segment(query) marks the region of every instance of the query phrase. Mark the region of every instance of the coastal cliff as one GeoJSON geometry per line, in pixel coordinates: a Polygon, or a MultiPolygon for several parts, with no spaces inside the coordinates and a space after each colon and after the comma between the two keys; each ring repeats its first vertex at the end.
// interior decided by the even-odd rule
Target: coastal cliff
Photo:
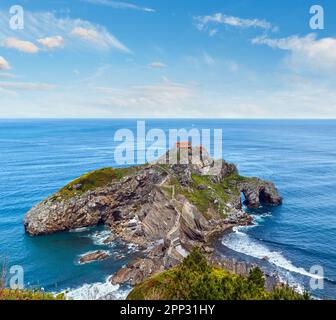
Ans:
{"type": "Polygon", "coordinates": [[[210,240],[216,235],[237,225],[248,225],[252,223],[252,219],[243,209],[241,194],[245,196],[245,205],[249,208],[257,208],[261,205],[279,205],[283,202],[273,183],[259,179],[240,176],[236,166],[223,160],[215,161],[204,151],[200,157],[197,149],[192,149],[185,158],[178,154],[178,162],[170,165],[168,159],[178,151],[171,150],[156,162],[135,167],[114,169],[106,168],[86,174],[67,185],[56,193],[32,208],[25,217],[24,224],[26,232],[33,236],[43,235],[85,227],[104,224],[111,230],[111,234],[104,242],[108,243],[118,239],[138,245],[144,255],[120,270],[110,279],[113,284],[128,282],[134,285],[140,283],[147,277],[177,265],[196,247],[201,247],[206,252],[211,252],[210,240]],[[220,168],[216,175],[207,175],[218,163],[220,168]],[[191,153],[196,155],[196,160],[190,158],[191,153]]]}

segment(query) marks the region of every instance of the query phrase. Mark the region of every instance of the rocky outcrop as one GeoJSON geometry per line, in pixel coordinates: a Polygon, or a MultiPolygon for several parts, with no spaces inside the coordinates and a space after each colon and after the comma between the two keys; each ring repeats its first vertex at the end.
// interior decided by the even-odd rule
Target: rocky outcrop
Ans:
{"type": "Polygon", "coordinates": [[[25,228],[28,233],[32,235],[40,235],[47,234],[79,228],[98,225],[101,220],[101,213],[100,209],[103,209],[104,204],[103,203],[104,199],[100,198],[96,198],[94,194],[88,194],[84,197],[80,198],[74,198],[68,201],[55,202],[53,198],[49,198],[32,208],[25,217],[24,222],[25,228]]]}
{"type": "MultiPolygon", "coordinates": [[[[243,210],[241,196],[242,192],[245,196],[246,205],[250,208],[257,208],[261,205],[280,205],[282,200],[273,183],[254,178],[241,177],[235,165],[227,163],[223,160],[215,161],[203,150],[202,154],[192,148],[184,156],[173,150],[154,163],[127,169],[115,169],[107,168],[87,174],[74,181],[52,196],[33,207],[25,216],[24,223],[26,231],[33,236],[47,234],[100,224],[104,224],[110,228],[111,236],[106,239],[105,244],[118,239],[139,245],[144,257],[121,269],[111,280],[114,283],[128,282],[135,283],[141,282],[144,278],[180,263],[195,246],[205,246],[216,235],[236,225],[247,225],[252,223],[252,218],[243,210]],[[170,164],[167,160],[173,156],[178,158],[178,163],[170,164]],[[198,158],[192,158],[192,154],[196,154],[198,158]]],[[[83,257],[84,262],[104,256],[100,253],[95,255],[83,257]]]]}
{"type": "Polygon", "coordinates": [[[80,257],[79,262],[81,264],[97,261],[105,260],[106,259],[110,256],[107,252],[98,250],[100,251],[91,252],[86,254],[85,254],[80,257]]]}
{"type": "Polygon", "coordinates": [[[140,171],[136,175],[124,177],[121,181],[113,181],[105,186],[94,190],[90,190],[80,195],[75,195],[69,199],[57,193],[32,208],[25,217],[24,222],[25,228],[28,233],[32,235],[40,235],[52,233],[84,227],[93,226],[107,222],[114,222],[127,219],[131,220],[138,206],[145,210],[142,206],[154,203],[155,193],[154,187],[161,182],[168,175],[159,168],[151,167],[147,167],[140,171]]]}
{"type": "Polygon", "coordinates": [[[136,285],[140,283],[150,276],[157,273],[164,271],[164,267],[159,259],[151,259],[145,258],[147,259],[138,259],[129,264],[125,267],[121,269],[109,279],[113,285],[119,284],[128,283],[132,285],[136,285]]]}
{"type": "Polygon", "coordinates": [[[266,205],[277,206],[282,204],[282,199],[273,183],[256,178],[252,178],[248,181],[245,181],[238,184],[238,189],[244,194],[245,198],[245,203],[247,207],[252,209],[254,208],[258,208],[262,205],[266,205]]]}

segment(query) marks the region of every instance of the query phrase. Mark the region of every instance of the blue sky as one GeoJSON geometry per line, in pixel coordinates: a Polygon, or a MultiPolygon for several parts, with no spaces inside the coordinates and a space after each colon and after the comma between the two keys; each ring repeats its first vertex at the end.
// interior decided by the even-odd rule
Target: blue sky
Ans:
{"type": "Polygon", "coordinates": [[[0,8],[0,118],[50,117],[63,118],[179,117],[218,118],[336,118],[336,112],[336,1],[317,1],[206,0],[127,0],[123,1],[101,0],[83,0],[61,1],[37,0],[15,1],[1,0],[0,8]],[[309,25],[311,5],[324,6],[325,30],[312,30],[309,25]],[[10,15],[9,10],[12,5],[21,5],[24,10],[24,30],[12,30],[9,26],[10,15]]]}

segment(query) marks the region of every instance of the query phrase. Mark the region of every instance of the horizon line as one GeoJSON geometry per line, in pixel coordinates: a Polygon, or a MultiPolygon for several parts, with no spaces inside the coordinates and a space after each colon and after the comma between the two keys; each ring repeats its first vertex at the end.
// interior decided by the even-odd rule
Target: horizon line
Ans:
{"type": "Polygon", "coordinates": [[[1,118],[0,116],[0,121],[9,120],[135,120],[139,121],[146,120],[238,120],[254,121],[257,120],[270,120],[275,121],[280,120],[278,121],[289,120],[303,121],[312,120],[326,120],[324,121],[332,120],[336,120],[336,116],[335,118],[242,118],[224,118],[226,117],[220,118],[201,118],[197,117],[193,118],[193,117],[188,118],[184,117],[178,118],[179,117],[174,118],[168,117],[167,118],[161,117],[153,117],[155,118],[147,117],[115,117],[116,118],[108,117],[83,117],[85,118],[77,117],[66,117],[62,118],[54,117],[15,117],[1,118]]]}

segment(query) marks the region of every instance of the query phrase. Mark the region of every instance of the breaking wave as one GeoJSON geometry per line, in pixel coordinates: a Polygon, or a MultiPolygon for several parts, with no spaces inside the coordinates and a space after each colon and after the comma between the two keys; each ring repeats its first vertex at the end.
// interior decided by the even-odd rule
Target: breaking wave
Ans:
{"type": "Polygon", "coordinates": [[[68,231],[71,233],[81,233],[89,230],[93,227],[80,227],[82,228],[78,228],[70,230],[68,231]]]}
{"type": "Polygon", "coordinates": [[[130,291],[130,288],[122,288],[118,285],[113,285],[109,282],[107,277],[106,282],[99,282],[91,284],[85,284],[77,288],[65,291],[65,298],[72,300],[124,300],[127,296],[130,291]]]}
{"type": "MultiPolygon", "coordinates": [[[[107,230],[102,230],[104,231],[98,231],[94,233],[89,235],[88,237],[92,239],[95,245],[107,245],[103,242],[110,236],[111,236],[111,231],[107,230]]],[[[113,242],[112,242],[108,245],[113,246],[113,242]]]]}
{"type": "Polygon", "coordinates": [[[226,236],[222,240],[222,244],[232,250],[255,258],[260,259],[267,259],[267,261],[276,266],[291,272],[300,274],[311,278],[318,279],[322,279],[322,277],[318,275],[310,273],[303,268],[297,267],[289,260],[284,257],[281,252],[277,251],[272,251],[264,245],[257,240],[253,239],[247,234],[241,231],[240,227],[233,228],[233,232],[226,236]]]}

